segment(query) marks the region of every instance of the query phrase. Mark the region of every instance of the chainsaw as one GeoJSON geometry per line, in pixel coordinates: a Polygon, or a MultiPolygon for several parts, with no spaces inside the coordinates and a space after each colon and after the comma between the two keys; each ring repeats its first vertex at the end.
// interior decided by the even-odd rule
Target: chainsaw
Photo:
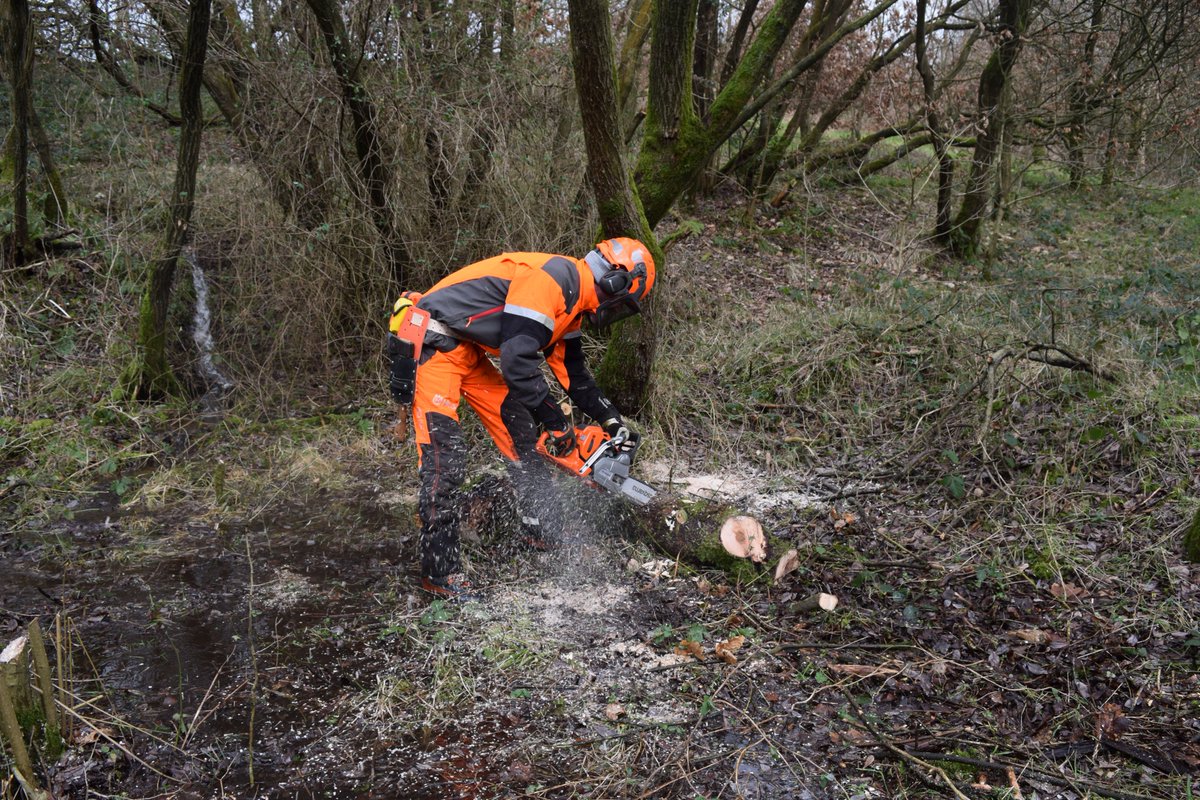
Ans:
{"type": "Polygon", "coordinates": [[[640,435],[627,431],[611,437],[598,424],[576,428],[576,448],[570,452],[562,455],[552,455],[547,445],[551,433],[543,432],[536,445],[540,453],[568,472],[587,479],[596,485],[631,500],[640,505],[648,505],[658,492],[654,488],[629,476],[629,472],[641,443],[640,435]]]}

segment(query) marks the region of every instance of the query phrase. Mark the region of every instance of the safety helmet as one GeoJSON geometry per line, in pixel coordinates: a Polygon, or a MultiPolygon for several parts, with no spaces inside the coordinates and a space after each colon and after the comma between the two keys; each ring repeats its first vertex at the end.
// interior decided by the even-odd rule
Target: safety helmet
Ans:
{"type": "Polygon", "coordinates": [[[616,322],[641,313],[641,303],[645,301],[655,280],[655,266],[649,250],[639,241],[624,236],[601,241],[584,259],[593,273],[598,301],[598,308],[590,315],[597,328],[603,329],[616,322]]]}

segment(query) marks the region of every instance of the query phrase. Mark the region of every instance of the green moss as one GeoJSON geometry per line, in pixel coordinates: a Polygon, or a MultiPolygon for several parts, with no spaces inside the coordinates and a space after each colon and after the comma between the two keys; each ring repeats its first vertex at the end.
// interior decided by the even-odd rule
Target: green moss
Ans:
{"type": "Polygon", "coordinates": [[[1200,507],[1198,507],[1192,521],[1184,535],[1183,543],[1184,547],[1184,555],[1191,563],[1200,563],[1200,507]]]}
{"type": "Polygon", "coordinates": [[[751,583],[761,576],[761,571],[749,560],[730,555],[720,543],[719,534],[715,533],[703,538],[697,546],[695,551],[696,557],[704,566],[720,570],[728,575],[739,584],[751,583]]]}

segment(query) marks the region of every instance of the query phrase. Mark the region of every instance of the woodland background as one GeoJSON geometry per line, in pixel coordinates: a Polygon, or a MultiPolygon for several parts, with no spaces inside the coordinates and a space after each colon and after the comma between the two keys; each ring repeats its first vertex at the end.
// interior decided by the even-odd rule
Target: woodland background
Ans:
{"type": "MultiPolygon", "coordinates": [[[[0,322],[0,632],[58,619],[70,674],[65,756],[42,747],[35,774],[59,796],[369,796],[402,785],[411,797],[485,796],[1190,797],[1200,759],[1198,717],[1200,461],[1200,129],[1200,3],[1018,0],[695,0],[438,2],[3,0],[0,322]],[[656,252],[660,280],[647,315],[588,345],[600,382],[647,436],[642,477],[675,492],[704,485],[764,518],[777,555],[797,547],[800,568],[776,585],[768,572],[693,563],[664,570],[644,543],[603,536],[593,518],[569,568],[508,553],[502,524],[482,518],[468,552],[477,578],[503,588],[481,611],[429,606],[413,593],[415,459],[392,439],[380,347],[391,300],[464,264],[509,249],[581,254],[605,235],[637,235],[656,252]],[[799,601],[816,587],[841,597],[838,613],[815,619],[799,601]],[[740,664],[720,666],[711,645],[744,637],[740,664]],[[690,641],[710,660],[663,665],[690,641]]],[[[468,420],[480,481],[495,473],[482,429],[468,420]]]]}

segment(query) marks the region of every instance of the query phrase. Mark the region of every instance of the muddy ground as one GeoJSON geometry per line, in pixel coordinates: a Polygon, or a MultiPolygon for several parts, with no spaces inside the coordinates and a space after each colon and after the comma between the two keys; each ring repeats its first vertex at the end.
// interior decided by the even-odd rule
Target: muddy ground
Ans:
{"type": "MultiPolygon", "coordinates": [[[[783,493],[729,498],[759,513],[775,537],[800,547],[801,568],[781,581],[731,587],[720,573],[695,572],[623,539],[600,502],[557,553],[531,554],[510,546],[502,519],[478,526],[468,550],[475,578],[488,588],[486,601],[459,606],[430,601],[415,589],[412,499],[360,475],[352,490],[295,499],[246,515],[180,505],[141,520],[103,492],[80,498],[70,518],[5,540],[0,625],[10,634],[34,616],[69,620],[76,714],[68,754],[45,770],[55,797],[619,797],[872,798],[931,796],[1183,798],[1200,762],[1198,640],[1136,614],[1144,596],[1193,607],[1200,601],[1200,569],[1168,564],[1155,584],[1075,583],[1034,575],[1030,564],[943,563],[938,532],[952,512],[890,485],[832,501],[812,500],[838,493],[837,477],[809,475],[783,493]],[[797,611],[798,602],[820,588],[842,601],[834,613],[797,611]],[[743,643],[724,661],[714,650],[737,638],[743,643]]],[[[1125,516],[1165,513],[1132,503],[1078,544],[1094,558],[1121,550],[1125,516]]]]}

